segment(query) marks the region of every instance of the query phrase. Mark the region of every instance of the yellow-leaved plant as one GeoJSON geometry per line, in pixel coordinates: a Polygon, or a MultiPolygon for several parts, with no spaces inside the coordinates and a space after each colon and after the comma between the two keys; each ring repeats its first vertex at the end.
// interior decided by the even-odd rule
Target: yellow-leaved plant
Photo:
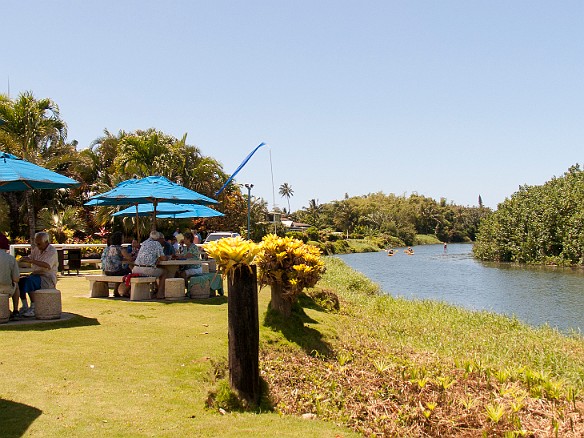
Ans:
{"type": "Polygon", "coordinates": [[[257,244],[249,240],[245,240],[239,236],[232,238],[225,238],[204,244],[203,247],[207,254],[215,260],[218,268],[223,276],[229,276],[233,277],[235,270],[242,267],[247,267],[248,270],[260,248],[257,244]]]}
{"type": "Polygon", "coordinates": [[[300,240],[288,237],[279,237],[273,234],[265,236],[259,246],[260,248],[255,260],[259,273],[259,282],[260,286],[271,285],[272,295],[271,307],[286,316],[290,316],[292,304],[303,290],[315,285],[325,271],[324,263],[319,249],[312,245],[305,244],[300,240]]]}

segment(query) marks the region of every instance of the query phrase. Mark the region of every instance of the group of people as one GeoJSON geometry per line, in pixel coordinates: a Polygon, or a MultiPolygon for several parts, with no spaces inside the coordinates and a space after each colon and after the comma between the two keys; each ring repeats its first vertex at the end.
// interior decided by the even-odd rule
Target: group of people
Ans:
{"type": "MultiPolygon", "coordinates": [[[[106,275],[119,276],[132,275],[157,277],[157,289],[154,298],[161,299],[165,298],[165,281],[167,277],[166,271],[157,265],[161,261],[172,259],[186,259],[201,260],[200,253],[195,241],[195,235],[190,231],[183,234],[178,233],[167,238],[160,232],[152,230],[148,239],[140,244],[136,241],[132,242],[131,250],[123,246],[123,236],[121,232],[114,232],[110,237],[107,245],[102,254],[102,269],[106,275]]],[[[194,265],[181,265],[177,275],[187,281],[192,276],[202,273],[202,266],[194,265]]],[[[129,296],[129,291],[123,282],[114,289],[114,296],[129,296]]]]}
{"type": "Polygon", "coordinates": [[[5,235],[0,232],[0,293],[10,294],[13,308],[10,315],[10,320],[20,319],[22,317],[35,317],[35,291],[42,289],[54,289],[57,283],[58,255],[55,247],[50,244],[49,234],[45,232],[35,233],[34,243],[29,256],[22,257],[19,261],[31,264],[32,271],[30,275],[21,277],[18,263],[15,258],[7,252],[10,246],[9,242],[5,235]],[[19,310],[19,300],[22,304],[19,310]],[[30,298],[30,306],[27,299],[30,298]]]}
{"type": "MultiPolygon", "coordinates": [[[[195,242],[201,238],[190,231],[180,235],[181,241],[179,242],[176,235],[165,238],[163,234],[157,231],[152,231],[148,239],[141,244],[135,239],[131,245],[123,245],[123,234],[115,231],[110,237],[107,245],[102,254],[102,269],[106,275],[139,275],[154,276],[158,278],[155,298],[163,299],[166,271],[156,265],[159,261],[171,259],[186,259],[201,260],[200,253],[195,242]]],[[[45,232],[37,232],[35,236],[30,255],[21,257],[19,261],[30,264],[32,272],[28,275],[21,276],[19,264],[14,256],[9,253],[10,243],[6,236],[0,232],[0,293],[10,295],[12,304],[10,320],[35,316],[35,290],[56,288],[59,260],[56,248],[50,244],[50,235],[45,232]]],[[[200,264],[181,265],[177,275],[187,281],[191,276],[203,273],[200,264]]],[[[114,296],[120,296],[129,293],[125,290],[114,290],[114,296]]]]}

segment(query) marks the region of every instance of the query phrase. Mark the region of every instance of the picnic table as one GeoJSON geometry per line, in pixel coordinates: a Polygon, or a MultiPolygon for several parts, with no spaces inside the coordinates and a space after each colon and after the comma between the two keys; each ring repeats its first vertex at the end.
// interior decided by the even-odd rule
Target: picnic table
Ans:
{"type": "Polygon", "coordinates": [[[167,260],[158,262],[157,265],[165,270],[168,278],[174,278],[177,271],[180,266],[189,265],[202,265],[202,260],[186,259],[174,259],[172,260],[167,260]]]}

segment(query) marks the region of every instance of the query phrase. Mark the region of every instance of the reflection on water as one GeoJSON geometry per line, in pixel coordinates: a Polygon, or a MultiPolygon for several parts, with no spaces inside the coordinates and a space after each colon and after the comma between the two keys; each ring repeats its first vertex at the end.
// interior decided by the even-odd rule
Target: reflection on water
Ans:
{"type": "Polygon", "coordinates": [[[563,331],[584,329],[584,272],[580,269],[529,267],[479,262],[472,257],[472,244],[450,244],[445,254],[441,245],[415,246],[415,256],[406,256],[401,249],[394,257],[388,257],[385,252],[339,255],[347,264],[379,284],[384,291],[392,295],[408,298],[440,300],[475,310],[487,310],[510,315],[533,325],[548,324],[563,331]]]}

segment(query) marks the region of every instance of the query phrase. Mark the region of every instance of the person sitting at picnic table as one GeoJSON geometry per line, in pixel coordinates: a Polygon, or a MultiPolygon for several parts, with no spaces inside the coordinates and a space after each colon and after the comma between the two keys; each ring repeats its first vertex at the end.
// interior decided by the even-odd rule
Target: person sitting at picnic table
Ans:
{"type": "Polygon", "coordinates": [[[160,240],[161,245],[163,246],[163,250],[164,254],[165,255],[170,258],[172,258],[175,254],[175,249],[172,243],[172,239],[171,236],[165,236],[161,234],[163,236],[160,240]]]}
{"type": "MultiPolygon", "coordinates": [[[[194,242],[194,236],[192,232],[185,232],[183,241],[185,246],[185,251],[180,255],[176,257],[178,258],[188,260],[188,259],[199,260],[201,259],[199,250],[197,246],[194,242]]],[[[182,265],[178,272],[177,271],[177,276],[181,277],[187,281],[191,276],[198,275],[202,274],[202,267],[199,263],[199,265],[182,265]]]]}
{"type": "Polygon", "coordinates": [[[21,257],[20,262],[30,263],[32,268],[32,273],[28,276],[22,277],[19,281],[20,297],[22,304],[20,311],[20,316],[31,317],[35,315],[34,308],[34,291],[41,289],[52,289],[56,288],[58,267],[58,256],[56,248],[49,243],[49,234],[46,232],[36,232],[34,240],[35,246],[32,248],[30,256],[21,257]],[[26,296],[27,292],[32,302],[29,308],[26,296]]]}
{"type": "Polygon", "coordinates": [[[134,264],[132,271],[133,274],[141,274],[147,276],[158,277],[158,289],[155,298],[160,299],[164,299],[164,291],[166,275],[166,271],[163,269],[156,266],[159,261],[167,260],[169,258],[164,253],[160,240],[164,238],[163,234],[157,231],[151,231],[149,238],[142,243],[134,264]]]}
{"type": "Polygon", "coordinates": [[[4,234],[0,233],[0,293],[7,294],[12,298],[13,310],[10,315],[9,319],[12,320],[18,319],[19,315],[18,309],[19,299],[19,294],[18,284],[20,273],[18,264],[14,256],[6,252],[10,247],[9,241],[4,234]]]}
{"type": "MultiPolygon", "coordinates": [[[[133,261],[131,254],[126,250],[128,249],[122,247],[123,237],[122,232],[118,231],[112,234],[109,239],[108,244],[104,250],[101,257],[102,269],[105,275],[112,276],[123,276],[132,272],[127,263],[133,261]]],[[[115,298],[120,296],[118,289],[120,285],[117,282],[114,292],[115,298]]]]}

